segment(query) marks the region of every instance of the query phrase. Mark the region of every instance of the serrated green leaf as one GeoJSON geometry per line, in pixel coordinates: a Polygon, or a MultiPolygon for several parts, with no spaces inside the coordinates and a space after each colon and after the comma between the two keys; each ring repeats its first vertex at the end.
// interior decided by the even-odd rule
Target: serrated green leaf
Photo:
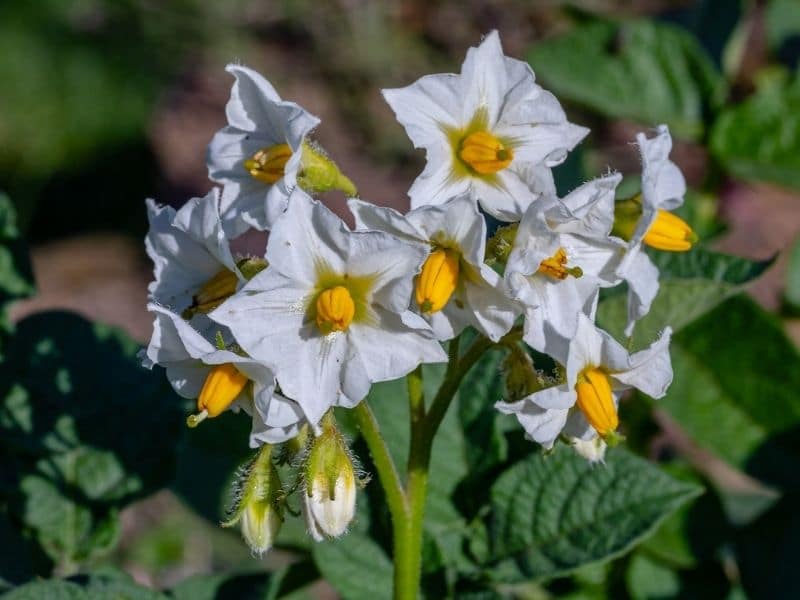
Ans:
{"type": "Polygon", "coordinates": [[[796,465],[800,457],[800,398],[795,391],[800,388],[800,355],[782,331],[780,322],[742,295],[728,301],[680,333],[675,339],[671,350],[675,377],[666,397],[659,402],[695,441],[737,467],[771,484],[787,489],[800,489],[796,465]]]}
{"type": "Polygon", "coordinates": [[[622,448],[617,448],[607,454],[606,464],[593,466],[566,447],[547,455],[538,453],[514,465],[499,478],[492,488],[492,548],[495,559],[502,562],[494,576],[545,579],[568,573],[584,565],[613,558],[625,552],[653,531],[664,518],[701,492],[701,488],[673,479],[654,465],[633,455],[622,448]]]}
{"type": "Polygon", "coordinates": [[[48,600],[90,600],[85,590],[80,586],[71,582],[59,580],[50,580],[32,582],[18,587],[0,596],[4,600],[42,600],[46,598],[48,600]]]}
{"type": "Polygon", "coordinates": [[[764,85],[752,96],[740,104],[725,109],[714,124],[711,137],[711,151],[724,167],[734,175],[745,180],[768,181],[796,189],[800,188],[800,115],[800,78],[791,83],[772,81],[764,85]]]}
{"type": "MultiPolygon", "coordinates": [[[[637,323],[630,348],[640,349],[648,345],[668,326],[677,332],[740,291],[743,285],[758,277],[773,263],[772,259],[765,261],[754,261],[714,252],[703,248],[696,248],[689,252],[682,253],[654,252],[650,254],[661,273],[659,291],[649,313],[637,323]]],[[[623,330],[627,319],[627,299],[625,294],[617,293],[600,302],[597,314],[597,323],[619,340],[624,340],[623,330]]]]}
{"type": "Polygon", "coordinates": [[[530,51],[528,59],[537,75],[558,96],[581,103],[609,117],[637,120],[648,127],[656,123],[667,123],[676,136],[697,139],[704,132],[704,115],[719,105],[724,97],[725,83],[704,51],[690,34],[670,26],[642,20],[622,23],[594,22],[578,26],[565,35],[539,44],[530,51]]]}
{"type": "Polygon", "coordinates": [[[347,600],[379,600],[392,598],[392,564],[382,549],[369,538],[354,531],[338,539],[325,541],[314,545],[313,550],[314,561],[325,579],[347,600]]]}

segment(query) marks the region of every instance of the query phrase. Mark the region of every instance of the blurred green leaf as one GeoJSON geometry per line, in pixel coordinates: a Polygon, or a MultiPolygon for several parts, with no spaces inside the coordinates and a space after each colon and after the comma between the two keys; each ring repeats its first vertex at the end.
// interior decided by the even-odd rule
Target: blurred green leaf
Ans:
{"type": "Polygon", "coordinates": [[[210,575],[197,575],[189,577],[170,590],[170,597],[179,600],[277,600],[304,588],[319,578],[319,573],[313,563],[305,560],[269,573],[262,572],[246,573],[226,573],[210,575]]]}
{"type": "Polygon", "coordinates": [[[714,123],[711,139],[711,151],[727,170],[735,176],[746,180],[767,181],[794,188],[800,188],[800,78],[796,77],[792,82],[787,82],[779,75],[762,84],[755,94],[740,104],[726,108],[714,123]]]}
{"type": "Polygon", "coordinates": [[[0,484],[0,503],[8,502],[12,516],[29,532],[34,534],[44,550],[66,572],[113,547],[118,535],[117,509],[165,485],[172,477],[183,412],[181,405],[160,373],[150,373],[140,367],[136,355],[139,346],[118,330],[92,323],[70,313],[39,313],[20,322],[9,342],[9,358],[0,368],[0,453],[4,466],[0,484]]]}
{"type": "Polygon", "coordinates": [[[335,540],[329,540],[313,545],[314,561],[324,577],[347,600],[379,600],[392,598],[392,565],[389,558],[379,546],[369,538],[356,532],[352,532],[335,540]]]}
{"type": "MultiPolygon", "coordinates": [[[[631,349],[639,349],[648,345],[668,326],[677,332],[740,291],[742,285],[758,277],[771,265],[773,261],[754,261],[718,253],[702,248],[697,248],[685,253],[652,252],[651,256],[661,272],[659,292],[648,314],[638,322],[634,331],[631,349]]],[[[617,293],[601,301],[598,308],[597,319],[600,325],[619,340],[624,340],[623,330],[627,319],[627,299],[625,294],[617,293]]]]}
{"type": "Polygon", "coordinates": [[[34,292],[33,276],[28,254],[27,247],[21,237],[17,224],[16,216],[12,203],[5,194],[0,193],[0,331],[10,331],[11,327],[7,314],[10,304],[16,300],[31,296],[34,292]]]}
{"type": "Polygon", "coordinates": [[[800,388],[800,354],[782,330],[781,323],[743,295],[728,301],[676,336],[671,351],[675,376],[667,395],[659,404],[673,416],[696,442],[739,468],[764,481],[785,489],[800,489],[800,477],[796,468],[800,455],[800,398],[795,391],[800,388]]]}
{"type": "Polygon", "coordinates": [[[767,4],[764,14],[764,25],[770,47],[774,50],[778,50],[783,43],[791,37],[800,35],[800,1],[796,0],[770,0],[767,4]]]}
{"type": "Polygon", "coordinates": [[[96,571],[86,575],[79,575],[66,580],[60,580],[56,579],[32,582],[21,586],[1,596],[2,600],[167,600],[167,596],[154,590],[138,585],[128,574],[111,568],[96,571]]]}
{"type": "Polygon", "coordinates": [[[654,465],[631,454],[622,448],[617,448],[607,454],[606,465],[599,467],[592,465],[568,448],[557,448],[552,454],[538,453],[514,465],[499,478],[492,488],[492,550],[495,558],[504,561],[498,572],[489,576],[515,577],[538,580],[568,573],[583,565],[613,558],[625,552],[652,532],[661,521],[683,504],[702,492],[700,487],[673,479],[654,465]]]}
{"type": "Polygon", "coordinates": [[[698,140],[703,135],[705,116],[720,106],[725,94],[725,83],[704,51],[690,34],[677,28],[644,20],[620,23],[594,22],[578,26],[565,35],[539,44],[530,51],[528,59],[540,79],[559,96],[581,103],[609,117],[632,119],[648,126],[658,123],[667,123],[676,136],[698,140]]]}
{"type": "Polygon", "coordinates": [[[784,293],[784,298],[791,308],[800,312],[800,237],[793,245],[789,254],[789,260],[786,272],[786,285],[784,293]]]}
{"type": "Polygon", "coordinates": [[[631,560],[626,573],[626,581],[628,592],[633,600],[649,600],[679,598],[681,584],[679,575],[675,571],[664,565],[653,560],[642,554],[638,553],[631,560]]]}

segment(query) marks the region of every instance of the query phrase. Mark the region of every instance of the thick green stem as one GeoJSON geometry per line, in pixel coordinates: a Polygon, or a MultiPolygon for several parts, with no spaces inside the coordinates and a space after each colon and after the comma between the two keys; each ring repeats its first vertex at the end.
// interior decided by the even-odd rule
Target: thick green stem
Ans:
{"type": "Polygon", "coordinates": [[[391,517],[395,526],[406,519],[407,504],[399,475],[381,433],[377,421],[365,399],[354,408],[354,412],[359,428],[370,451],[381,485],[385,492],[391,517]]]}

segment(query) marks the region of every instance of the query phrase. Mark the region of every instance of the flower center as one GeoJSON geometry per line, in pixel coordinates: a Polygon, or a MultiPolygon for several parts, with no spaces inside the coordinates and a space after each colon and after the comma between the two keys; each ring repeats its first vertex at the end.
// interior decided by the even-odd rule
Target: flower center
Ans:
{"type": "Polygon", "coordinates": [[[558,280],[564,280],[570,275],[577,278],[581,277],[583,274],[581,267],[567,267],[568,258],[564,248],[558,248],[558,250],[549,258],[542,261],[539,266],[537,272],[558,280]]]}
{"type": "Polygon", "coordinates": [[[422,313],[433,313],[442,310],[448,302],[457,286],[459,277],[459,254],[451,250],[438,249],[431,253],[424,264],[416,282],[415,297],[422,313]]]}
{"type": "Polygon", "coordinates": [[[288,144],[279,144],[267,148],[263,148],[254,153],[252,157],[244,161],[244,166],[251,176],[264,183],[273,184],[283,177],[285,165],[292,155],[292,151],[288,144]]]}
{"type": "Polygon", "coordinates": [[[484,175],[491,175],[509,166],[514,158],[513,150],[505,145],[496,137],[486,131],[477,131],[470,134],[462,140],[458,154],[459,158],[475,172],[484,175]]]}
{"type": "Polygon", "coordinates": [[[182,316],[187,319],[199,313],[206,314],[210,312],[221,304],[229,297],[235,293],[238,283],[238,279],[235,273],[227,269],[223,268],[202,285],[198,291],[193,297],[191,306],[182,312],[182,316]]]}
{"type": "Polygon", "coordinates": [[[697,236],[686,222],[677,216],[666,210],[658,210],[657,217],[643,238],[644,244],[660,250],[680,252],[689,250],[693,243],[697,241],[697,236]]]}
{"type": "Polygon", "coordinates": [[[231,363],[214,366],[207,376],[205,382],[197,400],[197,407],[200,412],[196,415],[191,415],[187,420],[187,424],[191,427],[195,427],[206,418],[217,416],[230,406],[231,404],[242,391],[249,380],[231,363]]]}
{"type": "Polygon", "coordinates": [[[593,428],[603,437],[612,436],[619,424],[617,411],[614,401],[609,379],[605,372],[599,368],[593,367],[588,367],[579,374],[576,386],[577,398],[577,405],[593,428]]]}
{"type": "Polygon", "coordinates": [[[348,289],[343,286],[336,286],[323,290],[316,299],[316,322],[319,329],[324,335],[337,331],[345,331],[353,320],[355,313],[355,303],[348,289]]]}

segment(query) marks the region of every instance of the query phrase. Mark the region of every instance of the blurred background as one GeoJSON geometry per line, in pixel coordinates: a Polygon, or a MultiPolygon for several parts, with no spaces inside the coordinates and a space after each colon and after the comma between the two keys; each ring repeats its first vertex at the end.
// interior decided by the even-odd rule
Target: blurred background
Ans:
{"type": "MultiPolygon", "coordinates": [[[[314,136],[358,186],[364,199],[407,209],[406,191],[424,164],[379,94],[380,87],[403,87],[425,73],[458,71],[465,51],[491,29],[499,29],[506,54],[530,61],[540,83],[557,94],[573,122],[591,127],[590,137],[555,174],[562,193],[609,168],[638,174],[639,160],[632,143],[635,133],[666,121],[676,139],[674,156],[692,186],[683,214],[711,248],[753,259],[777,257],[775,263],[748,291],[796,342],[800,341],[800,190],[800,85],[796,75],[800,53],[800,2],[793,0],[614,0],[470,1],[436,0],[370,2],[363,0],[2,0],[0,8],[0,186],[17,210],[19,229],[29,245],[37,294],[12,308],[14,321],[46,309],[69,309],[97,321],[120,327],[139,343],[146,343],[152,322],[145,309],[150,267],[141,242],[146,231],[145,197],[176,206],[209,190],[204,150],[213,133],[225,124],[224,108],[232,80],[223,70],[227,62],[239,61],[265,74],[284,98],[296,101],[323,120],[314,136]]],[[[231,438],[199,432],[177,461],[177,484],[123,508],[117,546],[95,562],[119,566],[143,584],[167,588],[193,574],[261,568],[234,533],[216,527],[222,500],[204,491],[222,483],[205,481],[212,465],[227,473],[247,451],[228,442],[241,427],[231,422],[231,438]]],[[[695,446],[672,421],[663,421],[652,453],[682,452],[705,476],[746,492],[769,496],[762,484],[695,446]]],[[[269,564],[283,564],[291,557],[276,551],[268,556],[269,564]]],[[[318,598],[335,596],[325,583],[313,588],[318,598]]],[[[343,215],[343,199],[334,195],[325,200],[343,215]]],[[[250,238],[242,246],[255,250],[263,241],[250,238]]]]}

